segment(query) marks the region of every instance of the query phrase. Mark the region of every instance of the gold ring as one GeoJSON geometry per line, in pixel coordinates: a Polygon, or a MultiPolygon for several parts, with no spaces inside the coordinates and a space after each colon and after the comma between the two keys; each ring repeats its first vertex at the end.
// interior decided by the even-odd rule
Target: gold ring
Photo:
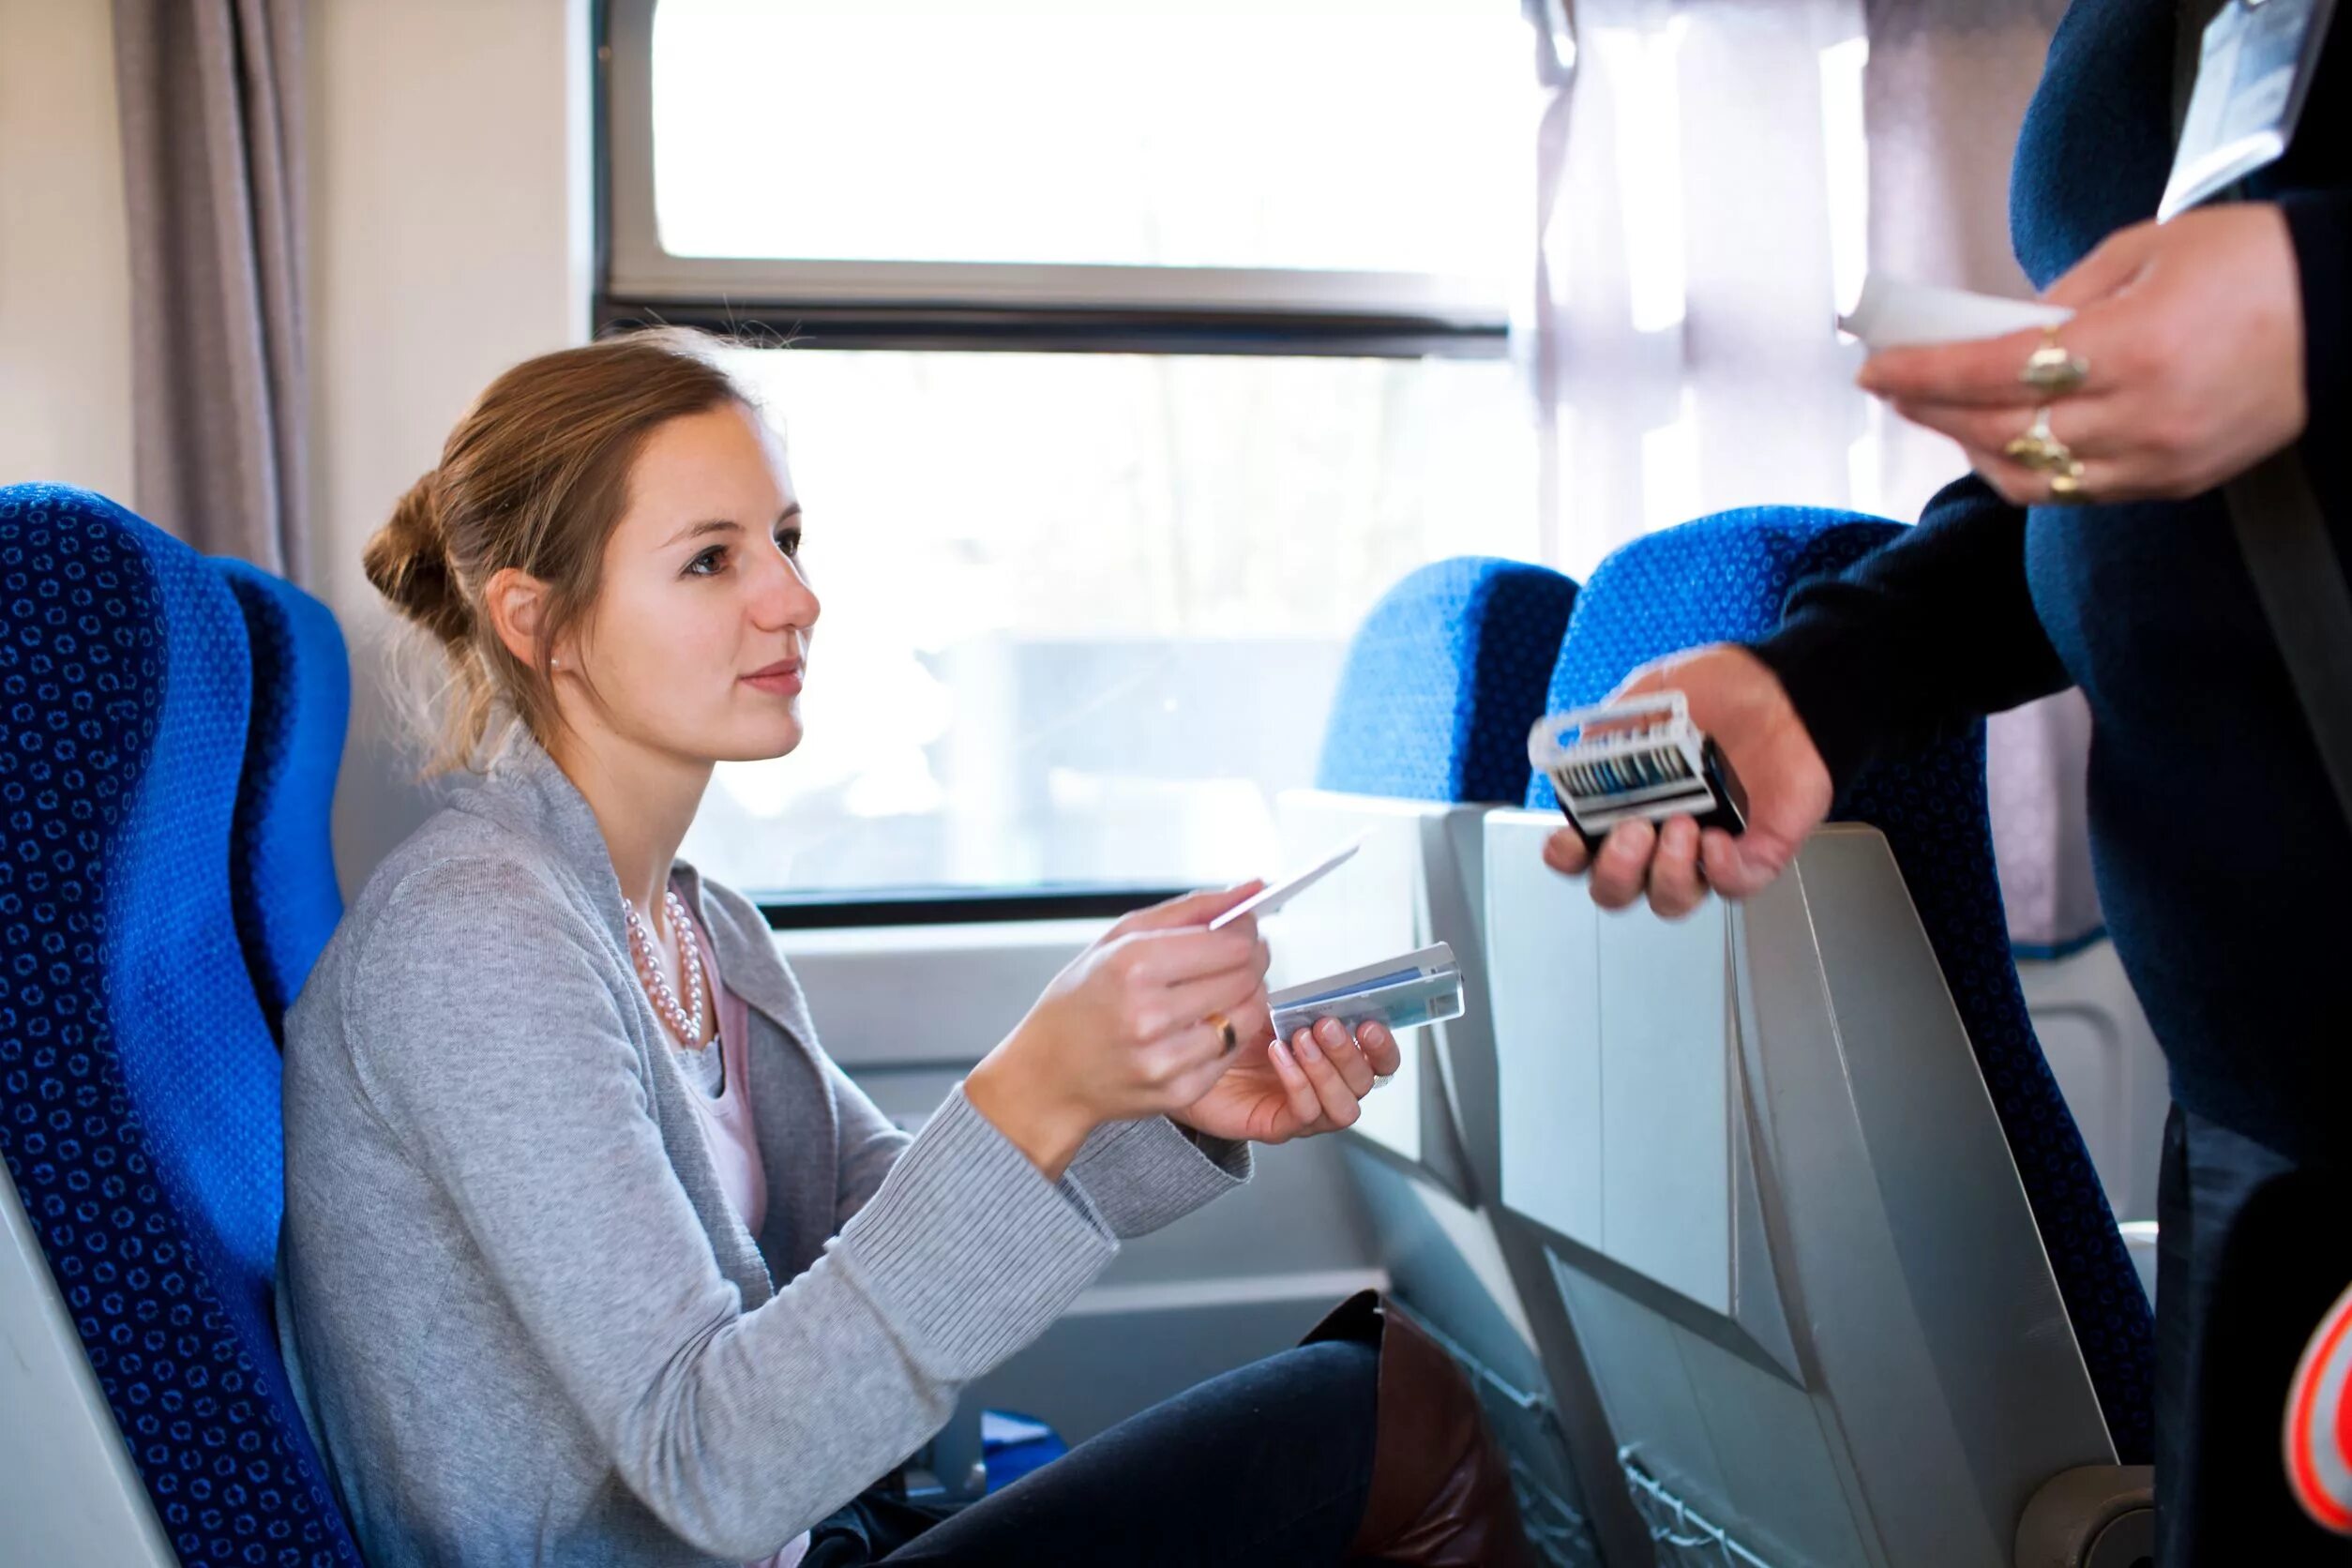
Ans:
{"type": "Polygon", "coordinates": [[[2049,398],[2062,397],[2078,390],[2086,382],[2089,367],[2086,360],[2071,354],[2058,343],[2056,327],[2046,328],[2044,343],[2029,354],[2019,379],[2049,398]]]}
{"type": "Polygon", "coordinates": [[[2003,449],[2004,455],[2027,468],[2037,472],[2056,474],[2078,469],[2077,461],[2066,444],[2055,436],[2050,426],[2051,408],[2045,403],[2036,409],[2032,422],[2025,432],[2008,443],[2003,449]]]}
{"type": "Polygon", "coordinates": [[[1219,1037],[1223,1054],[1229,1054],[1238,1047],[1238,1033],[1230,1020],[1223,1013],[1212,1011],[1204,1020],[1215,1030],[1219,1037]]]}
{"type": "Polygon", "coordinates": [[[2079,462],[2073,462],[2068,469],[2053,474],[2050,479],[2050,498],[2053,503],[2060,505],[2086,505],[2094,500],[2082,483],[2083,468],[2079,462]]]}

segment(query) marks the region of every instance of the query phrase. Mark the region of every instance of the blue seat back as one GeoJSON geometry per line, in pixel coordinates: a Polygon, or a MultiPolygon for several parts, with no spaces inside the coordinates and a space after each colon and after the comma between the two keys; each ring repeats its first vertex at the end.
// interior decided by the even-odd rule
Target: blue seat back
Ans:
{"type": "Polygon", "coordinates": [[[1457,557],[1421,567],[1397,583],[1368,611],[1350,646],[1330,718],[1317,776],[1319,789],[1439,802],[1516,802],[1524,795],[1530,771],[1526,750],[1527,733],[1543,712],[1544,691],[1577,593],[1574,580],[1541,565],[1485,557],[1457,557]]]}
{"type": "Polygon", "coordinates": [[[329,1564],[359,1561],[290,1391],[270,1325],[270,1281],[282,1199],[279,1055],[247,973],[228,892],[229,846],[250,692],[246,627],[231,591],[207,561],[101,496],[53,486],[0,488],[0,703],[9,735],[0,750],[0,914],[8,966],[0,988],[0,1148],[166,1535],[188,1563],[329,1564]]]}
{"type": "Polygon", "coordinates": [[[239,939],[262,1009],[275,1035],[343,912],[331,846],[331,807],[349,713],[351,682],[342,637],[328,609],[292,584],[240,560],[214,558],[244,616],[252,665],[252,701],[231,845],[231,891],[239,939]]]}
{"type": "MultiPolygon", "coordinates": [[[[1838,799],[1833,816],[1876,826],[1889,841],[1977,1055],[2119,1456],[2127,1463],[2145,1462],[2150,1450],[2153,1319],[2092,1163],[2034,1033],[2014,971],[1996,873],[1985,803],[1983,730],[1981,723],[1920,753],[1870,767],[1838,799]]],[[[1796,507],[1759,507],[1717,514],[1634,541],[1601,564],[1581,593],[1548,691],[1553,710],[1599,701],[1636,666],[1696,643],[1760,639],[1778,626],[1788,593],[1806,579],[1838,571],[1902,532],[1902,524],[1847,512],[1796,507]]],[[[1527,795],[1530,807],[1558,809],[1548,778],[1536,774],[1527,795]]]]}

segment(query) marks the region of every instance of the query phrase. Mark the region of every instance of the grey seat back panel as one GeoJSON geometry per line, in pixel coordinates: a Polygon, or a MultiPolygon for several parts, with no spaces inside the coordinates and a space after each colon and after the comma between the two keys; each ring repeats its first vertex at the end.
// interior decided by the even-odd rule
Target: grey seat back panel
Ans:
{"type": "Polygon", "coordinates": [[[1541,1548],[1553,1563],[1578,1563],[1601,1549],[1627,1568],[1645,1568],[1647,1559],[1571,1328],[1555,1304],[1536,1249],[1498,1233],[1492,1198],[1500,1169],[1496,1072],[1485,960],[1483,826],[1490,808],[1315,791],[1288,792],[1276,804],[1288,856],[1303,863],[1361,835],[1366,839],[1354,860],[1269,927],[1278,985],[1304,980],[1441,940],[1451,943],[1462,969],[1470,1009],[1463,1018],[1408,1034],[1405,1070],[1365,1102],[1365,1118],[1344,1138],[1372,1223],[1376,1249],[1400,1300],[1467,1356],[1492,1395],[1487,1405],[1513,1453],[1541,1548]],[[1506,1389],[1540,1395],[1544,1407],[1520,1418],[1506,1389]],[[1540,1322],[1528,1308],[1531,1289],[1545,1301],[1540,1322]]]}
{"type": "MultiPolygon", "coordinates": [[[[1277,798],[1277,818],[1286,852],[1301,864],[1358,837],[1364,841],[1355,857],[1321,886],[1304,896],[1296,913],[1269,926],[1274,955],[1274,985],[1288,985],[1408,951],[1431,941],[1449,941],[1464,969],[1465,986],[1484,982],[1476,903],[1464,890],[1453,828],[1466,822],[1473,833],[1483,808],[1319,791],[1292,791],[1277,798]]],[[[1453,1117],[1446,1076],[1451,1034],[1468,1032],[1467,1054],[1488,1059],[1483,1017],[1470,1017],[1414,1032],[1404,1039],[1406,1061],[1389,1087],[1368,1099],[1351,1138],[1371,1143],[1442,1185],[1459,1200],[1474,1200],[1474,1184],[1453,1117]]]]}
{"type": "Polygon", "coordinates": [[[175,1561],[58,1290],[12,1179],[0,1166],[0,1409],[8,1417],[0,1422],[0,1558],[29,1563],[103,1563],[122,1568],[161,1568],[175,1561]]]}
{"type": "Polygon", "coordinates": [[[2054,1279],[1975,1059],[1883,837],[1863,827],[1817,834],[1791,873],[1756,899],[1670,926],[1645,912],[1603,915],[1582,887],[1544,871],[1537,852],[1555,817],[1512,811],[1486,822],[1489,959],[1500,1086],[1503,1211],[1538,1229],[1629,1467],[1689,1500],[1762,1561],[2001,1564],[2027,1497],[2058,1470],[2115,1459],[2054,1279]]]}

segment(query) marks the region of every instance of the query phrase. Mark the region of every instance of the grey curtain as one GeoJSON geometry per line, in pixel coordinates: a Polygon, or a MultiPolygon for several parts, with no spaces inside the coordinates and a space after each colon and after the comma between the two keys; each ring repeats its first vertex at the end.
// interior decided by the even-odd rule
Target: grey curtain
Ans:
{"type": "MultiPolygon", "coordinates": [[[[2006,213],[2010,166],[2015,137],[2065,0],[1868,0],[1870,59],[1864,81],[1870,138],[1871,264],[1901,278],[2023,297],[2031,292],[2011,251],[2006,213]]],[[[2081,693],[2071,690],[1994,717],[1988,728],[1988,793],[1994,839],[2012,938],[2023,955],[2064,953],[2099,933],[2103,924],[2088,850],[2087,789],[2091,718],[2081,693]]]]}
{"type": "MultiPolygon", "coordinates": [[[[1854,354],[1828,330],[1842,269],[1857,263],[1905,279],[2020,296],[2031,293],[2008,245],[2007,180],[2016,136],[2065,0],[1576,0],[1572,88],[1557,40],[1566,8],[1557,0],[1526,0],[1538,33],[1540,192],[1533,264],[1517,308],[1516,337],[1538,408],[1545,558],[1578,576],[1631,536],[1726,506],[1770,502],[1844,505],[1907,519],[1966,465],[1958,446],[1893,416],[1853,388],[1854,354]]],[[[2089,716],[2074,692],[1997,717],[1988,743],[1994,835],[2013,939],[2024,951],[2064,949],[2099,927],[2083,822],[2089,716]]]]}
{"type": "Polygon", "coordinates": [[[2013,148],[2053,32],[2068,0],[1865,0],[1870,56],[1864,79],[1871,193],[1870,262],[1873,267],[1909,279],[2023,297],[2033,292],[2013,259],[2007,219],[2007,194],[2013,148]]]}
{"type": "Polygon", "coordinates": [[[135,501],[143,515],[204,552],[234,554],[301,583],[309,581],[304,261],[302,0],[114,0],[113,19],[133,286],[135,501]]]}

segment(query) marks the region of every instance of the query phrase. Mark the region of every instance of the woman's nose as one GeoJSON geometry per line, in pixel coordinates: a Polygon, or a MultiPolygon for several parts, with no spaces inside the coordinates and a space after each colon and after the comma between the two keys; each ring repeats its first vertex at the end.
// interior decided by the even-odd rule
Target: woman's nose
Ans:
{"type": "Polygon", "coordinates": [[[821,612],[821,602],[795,562],[779,554],[771,564],[759,590],[754,609],[755,620],[765,629],[780,629],[787,626],[813,627],[821,612]]]}

